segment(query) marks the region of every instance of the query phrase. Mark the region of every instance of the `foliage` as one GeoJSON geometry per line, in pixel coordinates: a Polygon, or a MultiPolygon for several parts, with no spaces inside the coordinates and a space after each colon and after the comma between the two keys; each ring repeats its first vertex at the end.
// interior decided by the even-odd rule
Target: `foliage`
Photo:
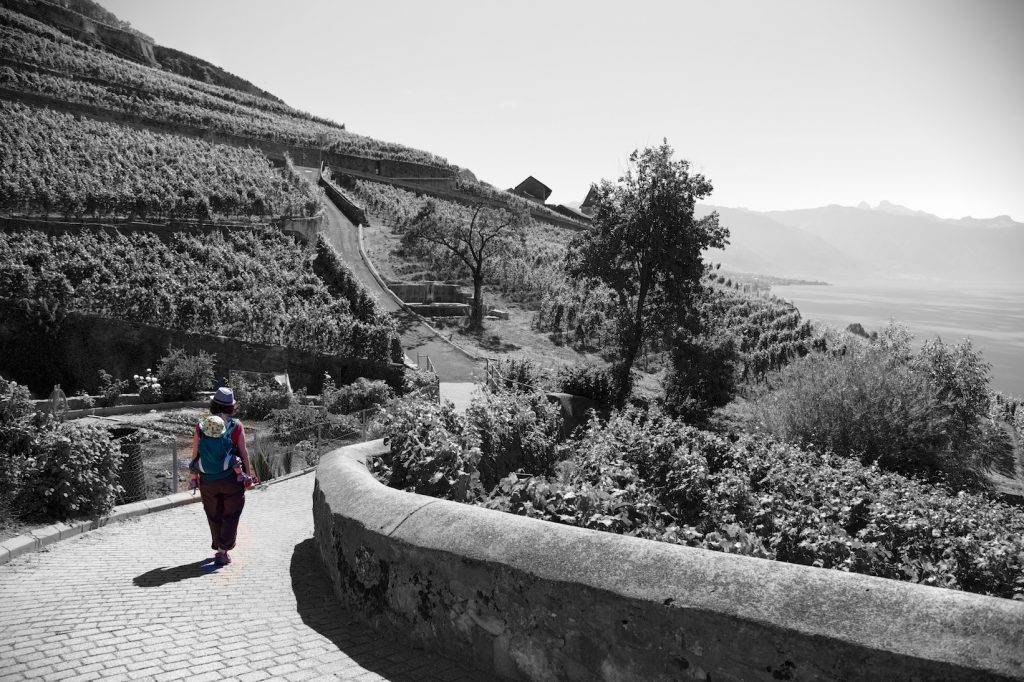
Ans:
{"type": "Polygon", "coordinates": [[[390,445],[390,454],[386,460],[375,460],[370,463],[371,471],[389,486],[413,492],[462,501],[477,499],[483,494],[479,470],[480,448],[471,443],[472,436],[463,417],[457,414],[449,401],[439,405],[430,400],[415,400],[396,401],[389,407],[385,416],[385,444],[390,445]]]}
{"type": "Polygon", "coordinates": [[[502,392],[523,393],[528,394],[549,389],[550,379],[547,371],[534,360],[525,356],[520,358],[508,358],[499,360],[494,363],[489,379],[489,387],[502,392]]]}
{"type": "Polygon", "coordinates": [[[169,348],[167,353],[158,361],[157,377],[163,391],[164,399],[168,401],[188,401],[195,400],[200,392],[213,390],[214,378],[213,368],[216,356],[201,350],[195,355],[188,355],[184,349],[169,348]]]}
{"type": "Polygon", "coordinates": [[[147,369],[145,375],[134,375],[133,379],[135,383],[142,403],[147,404],[153,404],[162,402],[163,398],[163,391],[158,379],[153,373],[151,369],[147,369]]]}
{"type": "Polygon", "coordinates": [[[950,348],[937,339],[927,343],[918,355],[912,354],[909,331],[897,324],[881,330],[877,342],[850,348],[844,355],[812,354],[782,370],[775,390],[763,396],[754,407],[758,426],[777,438],[847,456],[855,456],[889,470],[969,488],[985,487],[983,470],[1013,455],[1005,438],[998,438],[998,428],[989,416],[987,366],[967,342],[950,348]]]}
{"type": "Polygon", "coordinates": [[[266,228],[210,234],[201,239],[177,232],[162,239],[151,233],[125,235],[83,230],[77,233],[50,237],[31,230],[0,234],[0,301],[16,305],[55,298],[55,307],[197,333],[215,334],[252,342],[387,362],[391,357],[395,329],[390,317],[355,293],[353,301],[334,293],[316,273],[313,262],[317,257],[290,238],[266,228]]]}
{"type": "Polygon", "coordinates": [[[403,375],[402,395],[406,395],[422,391],[429,388],[437,389],[439,382],[439,378],[435,373],[427,370],[415,369],[408,369],[407,367],[403,375]]]}
{"type": "Polygon", "coordinates": [[[309,439],[324,440],[335,440],[353,435],[359,431],[360,425],[358,420],[345,416],[336,416],[319,406],[304,404],[293,400],[287,407],[274,411],[272,415],[272,431],[276,437],[286,443],[298,443],[309,439]]]}
{"type": "Polygon", "coordinates": [[[99,369],[99,391],[100,395],[98,401],[100,407],[111,407],[116,405],[119,396],[127,390],[129,383],[127,380],[114,380],[113,376],[103,369],[99,369]]]}
{"type": "Polygon", "coordinates": [[[543,393],[537,392],[519,394],[483,392],[467,409],[465,417],[465,430],[471,446],[479,449],[480,456],[477,462],[480,483],[489,491],[503,477],[513,471],[526,472],[541,476],[551,475],[557,459],[557,440],[561,423],[560,408],[549,401],[543,393]]]}
{"type": "MultiPolygon", "coordinates": [[[[551,521],[679,544],[1024,600],[1024,512],[983,495],[955,492],[830,453],[823,454],[748,434],[734,441],[686,425],[657,410],[615,412],[607,423],[592,421],[582,436],[552,447],[557,463],[545,474],[512,473],[488,488],[482,481],[484,456],[475,430],[494,430],[489,419],[476,419],[477,428],[447,407],[417,403],[398,405],[388,429],[392,455],[374,465],[377,475],[393,486],[551,521]]],[[[523,397],[505,394],[499,399],[526,407],[523,397]]],[[[516,413],[497,408],[490,417],[516,413]]],[[[505,447],[506,441],[497,440],[494,449],[505,447]]]]}
{"type": "MultiPolygon", "coordinates": [[[[636,151],[630,157],[630,167],[616,185],[606,180],[596,187],[594,224],[572,240],[567,258],[567,270],[572,277],[582,283],[593,280],[603,283],[615,293],[616,317],[617,376],[627,378],[645,340],[651,333],[651,316],[660,308],[663,315],[675,316],[688,310],[704,271],[701,253],[706,248],[724,248],[729,231],[719,225],[717,213],[698,219],[694,217],[695,202],[711,194],[712,187],[702,174],[691,175],[688,161],[672,161],[673,149],[665,142],[659,147],[636,151]]],[[[623,404],[628,396],[624,381],[615,402],[623,404]]]]}
{"type": "Polygon", "coordinates": [[[559,391],[574,395],[586,397],[605,404],[611,404],[620,393],[615,375],[607,368],[583,364],[578,364],[559,369],[556,380],[556,384],[559,391]]]}
{"type": "Polygon", "coordinates": [[[322,394],[323,405],[331,414],[347,414],[385,405],[394,398],[394,391],[382,380],[370,380],[360,377],[350,384],[337,387],[329,374],[325,373],[322,394]]]}
{"type": "Polygon", "coordinates": [[[30,415],[35,412],[34,404],[27,388],[12,381],[7,381],[0,375],[0,425],[6,424],[30,415]]]}
{"type": "Polygon", "coordinates": [[[233,389],[237,404],[235,415],[241,419],[263,420],[269,418],[275,410],[280,410],[288,407],[292,401],[292,397],[285,386],[279,383],[271,376],[262,375],[252,378],[238,378],[233,380],[233,389]]]}
{"type": "Polygon", "coordinates": [[[131,128],[46,109],[40,110],[15,102],[0,102],[0,210],[35,215],[59,214],[66,218],[111,217],[165,221],[264,218],[279,216],[310,216],[319,211],[319,191],[293,173],[282,176],[261,152],[250,148],[213,144],[203,140],[131,128]]]}
{"type": "Polygon", "coordinates": [[[430,244],[452,255],[466,267],[472,280],[474,293],[471,307],[470,328],[482,328],[484,312],[482,294],[482,288],[487,271],[491,267],[496,256],[514,251],[522,247],[528,215],[522,211],[511,211],[480,206],[464,208],[456,204],[427,200],[410,224],[403,237],[403,245],[409,247],[424,243],[430,244]]]}
{"type": "Polygon", "coordinates": [[[110,511],[122,490],[118,482],[118,469],[123,456],[116,441],[102,428],[61,422],[48,415],[41,413],[31,418],[23,418],[0,425],[0,468],[3,472],[3,487],[12,509],[22,518],[38,520],[65,520],[74,516],[98,516],[110,511]]]}
{"type": "Polygon", "coordinates": [[[671,413],[690,423],[703,423],[709,418],[714,410],[727,404],[735,397],[738,383],[740,358],[734,336],[719,331],[714,334],[703,334],[692,336],[683,333],[679,334],[671,349],[672,367],[665,381],[665,403],[671,413]]]}

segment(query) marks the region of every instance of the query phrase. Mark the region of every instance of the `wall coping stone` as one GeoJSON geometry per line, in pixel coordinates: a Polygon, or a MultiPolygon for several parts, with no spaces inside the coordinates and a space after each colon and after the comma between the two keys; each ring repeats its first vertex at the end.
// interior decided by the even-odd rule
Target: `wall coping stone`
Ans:
{"type": "Polygon", "coordinates": [[[638,679],[654,673],[628,668],[620,651],[637,645],[615,624],[661,620],[661,626],[641,637],[648,655],[665,657],[659,679],[675,665],[686,668],[678,677],[730,679],[1024,679],[1024,603],[929,586],[662,543],[542,521],[392,489],[378,482],[363,465],[366,458],[386,454],[382,439],[333,451],[321,458],[314,495],[314,519],[318,544],[341,601],[358,606],[365,595],[351,594],[355,582],[341,582],[341,562],[364,557],[369,547],[391,560],[388,586],[374,585],[376,610],[362,613],[373,625],[400,629],[426,647],[472,658],[474,664],[511,679],[638,679]],[[599,669],[585,668],[586,662],[564,660],[570,635],[555,643],[508,623],[495,625],[478,601],[469,600],[470,620],[422,623],[425,594],[411,595],[396,577],[408,572],[413,582],[448,594],[447,613],[463,607],[452,595],[468,593],[465,584],[437,585],[459,569],[486,573],[482,585],[511,580],[533,584],[526,607],[540,620],[547,616],[573,618],[574,628],[590,620],[596,629],[590,635],[607,640],[591,653],[601,659],[599,669]],[[478,643],[483,634],[471,625],[479,620],[495,637],[493,651],[478,643]],[[592,597],[584,603],[565,596],[581,591],[592,597]],[[416,566],[395,565],[403,559],[415,560],[416,566]]]}

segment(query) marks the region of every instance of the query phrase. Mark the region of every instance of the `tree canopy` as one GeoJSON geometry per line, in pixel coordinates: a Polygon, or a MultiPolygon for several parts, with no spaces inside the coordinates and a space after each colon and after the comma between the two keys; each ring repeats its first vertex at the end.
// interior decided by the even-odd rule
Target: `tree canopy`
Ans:
{"type": "Polygon", "coordinates": [[[622,403],[628,396],[630,371],[647,335],[651,332],[650,321],[654,312],[665,314],[661,331],[671,338],[679,321],[685,318],[699,287],[704,268],[701,251],[711,248],[723,248],[728,242],[728,230],[719,224],[717,211],[700,219],[695,216],[695,203],[712,192],[712,183],[700,173],[692,173],[688,160],[673,160],[673,150],[665,140],[662,145],[632,152],[626,173],[615,183],[605,180],[595,187],[595,211],[592,226],[572,241],[567,257],[567,271],[576,279],[601,281],[616,293],[618,356],[615,369],[620,388],[617,402],[622,403]]]}

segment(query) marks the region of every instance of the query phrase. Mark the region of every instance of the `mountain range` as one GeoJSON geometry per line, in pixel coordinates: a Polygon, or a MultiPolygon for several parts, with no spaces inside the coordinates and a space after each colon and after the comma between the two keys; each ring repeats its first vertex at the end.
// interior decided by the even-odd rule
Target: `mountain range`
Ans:
{"type": "Polygon", "coordinates": [[[722,224],[730,229],[730,244],[723,250],[710,250],[705,257],[729,270],[787,277],[849,282],[873,279],[984,283],[1024,283],[1024,225],[1007,217],[946,219],[883,201],[874,209],[864,202],[856,207],[833,205],[818,208],[762,212],[733,208],[698,205],[698,216],[717,210],[722,224]]]}

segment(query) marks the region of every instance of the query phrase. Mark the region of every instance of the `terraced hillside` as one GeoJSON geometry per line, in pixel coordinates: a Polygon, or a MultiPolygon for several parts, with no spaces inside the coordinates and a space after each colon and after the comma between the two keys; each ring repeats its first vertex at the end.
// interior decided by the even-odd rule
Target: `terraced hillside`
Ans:
{"type": "Polygon", "coordinates": [[[114,56],[73,39],[53,27],[0,6],[0,90],[7,99],[19,96],[71,108],[77,105],[123,115],[142,123],[184,126],[247,138],[313,147],[324,146],[334,151],[371,157],[408,161],[447,168],[446,160],[427,152],[350,133],[337,123],[296,110],[276,101],[188,78],[114,56]]]}

